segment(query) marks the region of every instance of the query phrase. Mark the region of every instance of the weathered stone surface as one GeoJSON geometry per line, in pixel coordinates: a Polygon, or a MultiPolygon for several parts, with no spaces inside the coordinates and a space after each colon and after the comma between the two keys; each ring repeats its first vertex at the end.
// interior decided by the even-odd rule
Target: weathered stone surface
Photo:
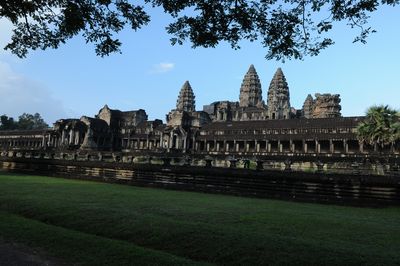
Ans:
{"type": "Polygon", "coordinates": [[[304,118],[312,118],[312,116],[314,109],[314,100],[310,93],[308,95],[304,102],[302,110],[302,114],[304,118]]]}
{"type": "Polygon", "coordinates": [[[285,77],[281,68],[278,68],[270,84],[268,92],[268,99],[267,103],[268,117],[270,119],[287,119],[291,118],[289,88],[285,77]]]}
{"type": "Polygon", "coordinates": [[[179,94],[177,101],[176,108],[177,111],[194,112],[195,110],[195,96],[193,92],[192,88],[189,82],[190,81],[186,81],[182,87],[179,94]]]}
{"type": "Polygon", "coordinates": [[[341,108],[340,101],[341,103],[340,95],[338,94],[322,94],[317,93],[315,96],[316,97],[313,110],[312,117],[313,118],[323,118],[340,117],[341,115],[341,108]]]}
{"type": "Polygon", "coordinates": [[[262,104],[262,92],[260,80],[258,75],[254,67],[254,65],[250,65],[249,69],[244,78],[240,89],[239,104],[240,107],[260,107],[262,104]]]}
{"type": "Polygon", "coordinates": [[[166,117],[167,123],[167,127],[171,128],[175,128],[180,127],[184,130],[188,130],[190,127],[198,128],[211,121],[208,114],[203,111],[199,111],[199,112],[195,110],[195,96],[189,82],[187,80],[182,87],[178,96],[177,102],[176,109],[172,110],[168,113],[166,117]]]}
{"type": "Polygon", "coordinates": [[[132,111],[123,111],[112,109],[109,108],[106,104],[101,110],[100,108],[98,115],[96,115],[96,118],[103,120],[111,127],[113,128],[117,128],[121,126],[136,126],[140,124],[142,122],[147,120],[148,118],[147,114],[146,114],[145,110],[141,109],[132,111]]]}
{"type": "Polygon", "coordinates": [[[262,92],[260,79],[253,65],[251,65],[248,70],[243,79],[240,90],[239,100],[238,102],[226,101],[218,101],[204,106],[203,110],[208,113],[212,121],[246,121],[263,120],[267,119],[267,112],[265,104],[262,98],[262,92]]]}

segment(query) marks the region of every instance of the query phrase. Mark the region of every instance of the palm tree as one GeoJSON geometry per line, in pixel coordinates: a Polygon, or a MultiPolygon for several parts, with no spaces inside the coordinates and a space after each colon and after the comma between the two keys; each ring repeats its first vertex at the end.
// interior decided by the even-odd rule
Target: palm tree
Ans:
{"type": "Polygon", "coordinates": [[[364,142],[371,145],[383,147],[390,144],[394,145],[395,141],[400,140],[400,116],[398,111],[391,108],[383,105],[373,106],[368,109],[366,115],[365,120],[359,124],[357,128],[357,132],[358,138],[360,142],[364,142]]]}

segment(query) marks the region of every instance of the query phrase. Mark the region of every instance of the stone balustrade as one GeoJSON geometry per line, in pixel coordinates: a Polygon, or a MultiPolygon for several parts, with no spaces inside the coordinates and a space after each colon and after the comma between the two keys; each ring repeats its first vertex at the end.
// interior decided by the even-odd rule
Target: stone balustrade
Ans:
{"type": "Polygon", "coordinates": [[[338,156],[334,157],[327,155],[315,154],[292,154],[292,156],[282,155],[278,153],[265,155],[253,155],[249,156],[241,155],[236,156],[228,155],[201,155],[203,154],[184,155],[166,156],[162,154],[134,153],[108,152],[72,152],[64,151],[60,152],[52,151],[27,151],[1,150],[0,155],[3,158],[21,158],[44,160],[80,161],[103,162],[108,162],[124,164],[146,164],[163,165],[164,167],[175,166],[187,167],[192,166],[239,168],[251,169],[260,171],[271,169],[287,171],[339,172],[357,174],[363,175],[367,174],[396,175],[399,173],[400,155],[386,156],[379,155],[373,156],[369,155],[357,154],[346,156],[338,156]]]}

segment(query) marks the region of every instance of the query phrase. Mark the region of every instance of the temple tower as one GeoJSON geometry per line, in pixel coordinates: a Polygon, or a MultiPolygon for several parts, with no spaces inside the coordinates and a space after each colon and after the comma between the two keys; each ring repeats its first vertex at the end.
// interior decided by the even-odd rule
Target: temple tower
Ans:
{"type": "Polygon", "coordinates": [[[239,98],[240,100],[239,106],[242,107],[249,107],[260,106],[262,103],[262,92],[260,80],[258,75],[254,67],[254,65],[250,65],[248,72],[245,75],[243,81],[241,85],[239,98]]]}
{"type": "Polygon", "coordinates": [[[192,89],[190,84],[187,80],[182,87],[179,94],[177,101],[176,108],[177,111],[194,112],[195,110],[195,96],[192,89]]]}
{"type": "Polygon", "coordinates": [[[303,117],[306,118],[312,118],[313,114],[314,106],[314,100],[310,93],[308,95],[305,100],[303,106],[302,110],[303,112],[303,117]]]}
{"type": "Polygon", "coordinates": [[[268,119],[290,119],[290,100],[288,84],[287,85],[286,79],[283,73],[281,68],[278,68],[273,77],[270,84],[268,92],[267,109],[268,119]]]}
{"type": "Polygon", "coordinates": [[[340,95],[338,94],[330,94],[328,93],[324,94],[316,93],[315,96],[316,98],[314,103],[314,107],[312,115],[313,118],[324,118],[341,117],[341,108],[340,101],[341,103],[340,95]]]}

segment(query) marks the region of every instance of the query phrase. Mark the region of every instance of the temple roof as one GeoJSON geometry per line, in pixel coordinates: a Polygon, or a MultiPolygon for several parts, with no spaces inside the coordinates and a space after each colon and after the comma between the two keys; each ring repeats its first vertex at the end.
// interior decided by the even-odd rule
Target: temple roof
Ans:
{"type": "Polygon", "coordinates": [[[287,91],[287,94],[289,91],[288,84],[281,68],[278,68],[275,73],[270,83],[269,89],[269,93],[272,93],[272,91],[287,91]]]}
{"type": "Polygon", "coordinates": [[[306,101],[313,101],[313,98],[311,94],[308,94],[305,100],[306,101]]]}
{"type": "Polygon", "coordinates": [[[342,127],[346,128],[351,127],[356,127],[360,121],[362,121],[365,117],[337,117],[335,118],[326,118],[304,119],[292,119],[270,120],[248,121],[215,122],[204,126],[201,130],[223,130],[246,129],[261,129],[266,128],[270,129],[293,128],[297,129],[302,128],[338,128],[342,127]]]}
{"type": "Polygon", "coordinates": [[[258,75],[253,64],[252,64],[245,75],[240,89],[240,103],[239,103],[241,107],[245,107],[256,106],[262,102],[262,92],[260,80],[258,75]]]}
{"type": "Polygon", "coordinates": [[[285,77],[281,68],[278,68],[275,73],[270,83],[268,94],[267,104],[270,115],[275,114],[278,119],[280,119],[284,117],[288,117],[288,114],[274,113],[278,110],[283,110],[289,113],[290,109],[290,101],[289,88],[285,77]]]}
{"type": "Polygon", "coordinates": [[[356,139],[356,134],[353,130],[365,117],[341,117],[339,118],[296,119],[269,120],[259,121],[244,121],[222,122],[216,122],[203,126],[200,131],[200,135],[196,138],[199,140],[206,140],[211,139],[225,141],[243,140],[256,139],[281,140],[289,140],[293,139],[302,140],[326,140],[338,138],[341,139],[356,139]],[[215,134],[217,130],[219,133],[215,134]]]}
{"type": "Polygon", "coordinates": [[[190,81],[185,81],[180,91],[177,101],[176,110],[181,111],[191,112],[195,111],[195,96],[193,92],[192,88],[189,82],[190,81]]]}

